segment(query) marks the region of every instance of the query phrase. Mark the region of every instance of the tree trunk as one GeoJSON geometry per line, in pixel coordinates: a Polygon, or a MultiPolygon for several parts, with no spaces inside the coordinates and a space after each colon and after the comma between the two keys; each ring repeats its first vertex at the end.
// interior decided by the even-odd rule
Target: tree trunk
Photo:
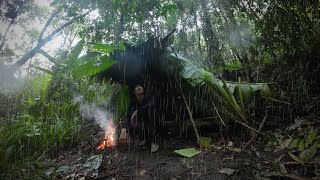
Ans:
{"type": "Polygon", "coordinates": [[[214,31],[211,22],[211,20],[208,8],[207,7],[208,5],[207,0],[200,0],[201,4],[203,13],[202,15],[203,31],[203,35],[206,43],[207,49],[207,61],[208,61],[210,66],[217,67],[224,65],[220,58],[216,58],[218,57],[219,44],[217,36],[214,31]]]}
{"type": "MultiPolygon", "coordinates": [[[[92,10],[90,10],[83,14],[84,15],[77,16],[73,18],[69,21],[59,27],[52,32],[45,38],[44,38],[40,36],[38,39],[38,41],[37,46],[27,53],[15,63],[11,66],[11,68],[14,72],[15,71],[22,66],[30,59],[36,55],[44,45],[50,41],[57,35],[65,28],[72,24],[77,20],[80,18],[85,16],[89,14],[92,10]]],[[[46,30],[50,23],[47,22],[44,28],[46,30]]],[[[49,21],[52,21],[53,18],[49,18],[48,22],[49,21]]],[[[43,35],[44,33],[45,32],[41,33],[43,35]]]]}
{"type": "Polygon", "coordinates": [[[116,35],[115,44],[118,44],[120,41],[123,30],[124,18],[123,13],[120,14],[120,19],[118,25],[116,35]]]}

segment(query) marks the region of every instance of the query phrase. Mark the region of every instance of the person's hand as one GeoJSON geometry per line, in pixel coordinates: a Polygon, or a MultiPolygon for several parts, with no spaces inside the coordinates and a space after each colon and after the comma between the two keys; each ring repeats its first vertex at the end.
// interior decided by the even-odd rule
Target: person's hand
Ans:
{"type": "Polygon", "coordinates": [[[126,130],[127,129],[123,128],[121,130],[119,141],[121,143],[126,143],[127,135],[126,130]]]}
{"type": "Polygon", "coordinates": [[[135,110],[133,114],[132,115],[131,119],[131,123],[135,128],[138,124],[138,120],[137,116],[138,110],[135,110]]]}
{"type": "Polygon", "coordinates": [[[122,127],[120,135],[120,139],[126,139],[126,130],[127,129],[123,128],[122,127]]]}

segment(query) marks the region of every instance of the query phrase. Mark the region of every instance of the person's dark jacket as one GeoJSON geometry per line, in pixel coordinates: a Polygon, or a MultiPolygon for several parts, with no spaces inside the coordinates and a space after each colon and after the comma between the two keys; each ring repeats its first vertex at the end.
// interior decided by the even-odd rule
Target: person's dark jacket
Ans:
{"type": "Polygon", "coordinates": [[[146,96],[142,99],[144,100],[140,103],[137,101],[136,97],[132,98],[132,99],[128,107],[126,114],[126,123],[127,125],[132,122],[131,121],[132,114],[133,114],[135,110],[138,110],[138,114],[140,112],[145,112],[148,108],[152,108],[155,107],[155,103],[153,98],[146,96]]]}
{"type": "Polygon", "coordinates": [[[159,113],[159,109],[156,106],[154,99],[149,97],[144,97],[142,103],[140,103],[134,98],[129,105],[126,116],[126,126],[127,131],[131,137],[136,137],[149,139],[149,140],[156,137],[159,133],[161,128],[161,121],[162,123],[161,117],[159,113]],[[137,117],[138,123],[137,121],[137,126],[133,126],[131,122],[131,117],[135,110],[138,110],[137,117]]]}

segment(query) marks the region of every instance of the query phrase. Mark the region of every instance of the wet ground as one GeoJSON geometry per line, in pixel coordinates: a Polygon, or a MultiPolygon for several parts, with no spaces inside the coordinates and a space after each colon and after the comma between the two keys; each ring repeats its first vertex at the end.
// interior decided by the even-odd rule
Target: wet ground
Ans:
{"type": "Polygon", "coordinates": [[[172,137],[163,139],[159,150],[155,153],[151,153],[149,148],[145,146],[137,146],[125,144],[120,144],[114,149],[109,148],[108,150],[96,150],[95,148],[101,140],[103,135],[102,132],[96,133],[96,130],[90,129],[92,137],[82,142],[72,150],[65,151],[61,151],[57,157],[47,159],[51,164],[55,164],[58,173],[55,176],[56,179],[173,179],[226,179],[227,175],[219,172],[219,169],[223,168],[223,161],[222,156],[210,151],[197,148],[199,147],[194,140],[175,138],[172,137]],[[182,157],[174,153],[174,150],[180,149],[192,147],[200,150],[201,153],[191,158],[182,157]],[[101,158],[101,163],[98,168],[94,168],[95,163],[87,165],[90,158],[98,156],[101,155],[93,161],[96,161],[98,165],[101,158]]]}
{"type": "Polygon", "coordinates": [[[60,156],[53,161],[60,167],[67,167],[66,171],[62,170],[56,177],[58,179],[127,179],[200,179],[226,179],[226,176],[218,171],[223,165],[223,162],[220,156],[218,156],[211,152],[203,150],[201,153],[191,158],[182,157],[174,153],[173,150],[191,147],[197,148],[197,145],[193,141],[175,139],[170,142],[166,142],[166,145],[163,144],[157,152],[151,153],[148,148],[140,146],[135,146],[119,145],[116,149],[99,151],[95,150],[87,153],[79,151],[62,152],[60,156]],[[87,163],[89,158],[102,153],[102,164],[96,169],[90,167],[82,167],[87,163]]]}
{"type": "MultiPolygon", "coordinates": [[[[160,149],[155,153],[151,153],[148,147],[119,144],[115,149],[99,150],[95,149],[101,141],[103,137],[103,132],[99,132],[96,128],[92,128],[85,132],[91,134],[90,138],[86,139],[71,150],[60,151],[58,156],[52,157],[48,157],[47,162],[55,166],[53,177],[56,179],[84,180],[91,179],[111,180],[126,179],[166,179],[170,180],[187,179],[282,179],[311,179],[317,177],[317,168],[320,164],[318,161],[313,161],[303,166],[289,155],[288,149],[281,149],[271,146],[265,147],[259,137],[249,145],[243,152],[238,153],[247,141],[234,140],[223,140],[216,138],[210,149],[200,149],[198,144],[193,140],[189,138],[179,138],[175,136],[167,137],[163,140],[160,149]],[[185,158],[174,153],[174,150],[187,148],[193,147],[201,151],[201,153],[191,158],[185,158]]],[[[289,152],[295,154],[294,150],[289,152]]]]}

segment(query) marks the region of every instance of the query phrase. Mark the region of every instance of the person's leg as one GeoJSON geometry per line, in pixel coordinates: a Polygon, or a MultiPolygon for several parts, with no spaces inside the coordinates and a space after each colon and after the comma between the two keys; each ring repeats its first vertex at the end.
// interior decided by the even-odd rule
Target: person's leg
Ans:
{"type": "Polygon", "coordinates": [[[159,137],[162,126],[162,118],[159,112],[156,108],[148,108],[146,113],[145,111],[145,115],[144,120],[146,126],[145,127],[145,134],[146,138],[151,146],[151,152],[154,152],[158,150],[159,146],[159,137]]]}

